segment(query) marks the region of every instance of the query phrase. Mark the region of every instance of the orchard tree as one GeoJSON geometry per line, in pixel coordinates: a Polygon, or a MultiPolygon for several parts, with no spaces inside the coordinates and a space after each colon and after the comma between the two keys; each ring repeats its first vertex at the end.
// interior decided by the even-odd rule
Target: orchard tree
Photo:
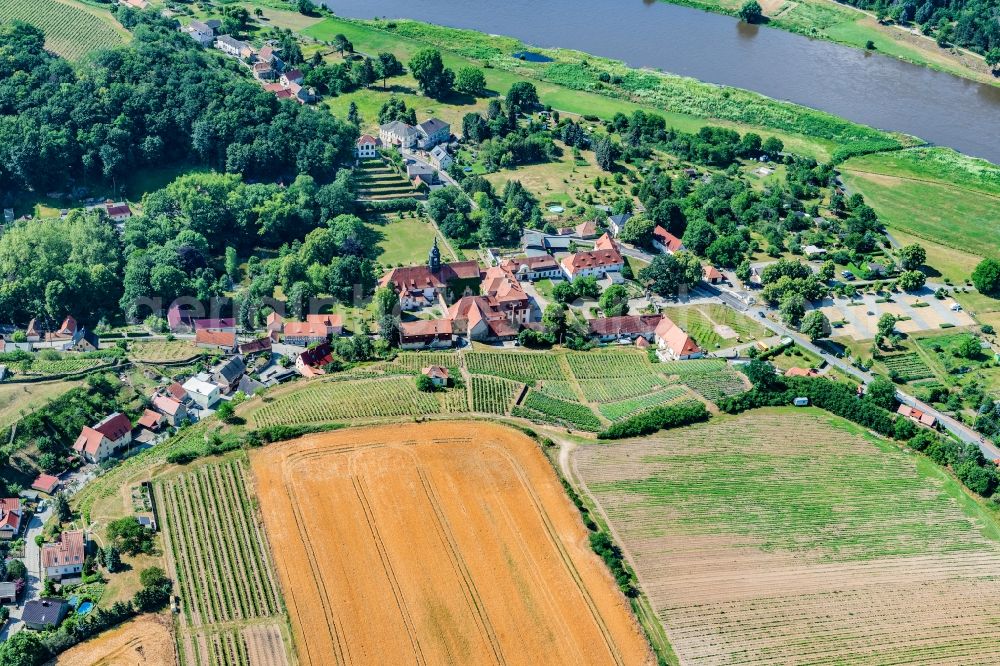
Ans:
{"type": "Polygon", "coordinates": [[[461,92],[477,97],[483,96],[486,90],[486,81],[484,73],[480,69],[473,67],[463,67],[458,72],[455,81],[455,89],[461,92]]]}
{"type": "Polygon", "coordinates": [[[508,109],[515,109],[524,112],[529,112],[540,103],[537,90],[532,83],[524,81],[520,81],[513,84],[506,94],[505,103],[508,109]]]}
{"type": "Polygon", "coordinates": [[[812,310],[803,317],[800,327],[800,331],[807,336],[814,342],[819,339],[829,337],[832,331],[832,327],[828,318],[819,310],[812,310]]]}
{"type": "Polygon", "coordinates": [[[879,337],[887,337],[893,334],[896,321],[896,317],[890,313],[884,313],[879,319],[877,323],[877,331],[879,337]]]}
{"type": "Polygon", "coordinates": [[[613,170],[617,159],[619,151],[617,146],[609,136],[602,136],[594,142],[595,159],[599,167],[603,170],[609,172],[613,170]]]}
{"type": "Polygon", "coordinates": [[[387,78],[399,76],[406,72],[402,64],[394,54],[390,52],[382,52],[378,54],[379,69],[383,83],[383,89],[387,84],[387,78]]]}
{"type": "Polygon", "coordinates": [[[567,315],[565,306],[559,303],[550,303],[544,310],[542,318],[542,323],[547,333],[553,336],[554,340],[561,341],[566,332],[567,324],[567,315]]]}

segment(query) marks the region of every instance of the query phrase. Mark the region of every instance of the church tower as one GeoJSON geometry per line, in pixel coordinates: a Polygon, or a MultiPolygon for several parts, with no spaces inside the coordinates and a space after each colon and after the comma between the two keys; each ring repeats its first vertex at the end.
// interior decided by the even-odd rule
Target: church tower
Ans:
{"type": "Polygon", "coordinates": [[[433,244],[428,256],[428,265],[431,272],[435,274],[439,272],[441,265],[441,258],[440,251],[438,247],[437,239],[435,236],[433,244]]]}

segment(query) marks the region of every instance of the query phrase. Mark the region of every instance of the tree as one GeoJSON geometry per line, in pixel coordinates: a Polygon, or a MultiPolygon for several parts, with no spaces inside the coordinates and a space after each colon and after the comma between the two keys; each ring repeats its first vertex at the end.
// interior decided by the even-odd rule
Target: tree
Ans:
{"type": "Polygon", "coordinates": [[[440,52],[436,49],[426,48],[417,52],[409,62],[409,70],[418,83],[421,92],[427,96],[436,99],[440,99],[450,94],[454,81],[454,73],[444,67],[440,52]]]}
{"type": "Polygon", "coordinates": [[[909,292],[916,291],[923,287],[926,281],[926,277],[922,272],[915,270],[911,270],[903,273],[898,277],[896,283],[898,287],[904,291],[909,292]]]}
{"type": "Polygon", "coordinates": [[[122,565],[119,550],[113,545],[108,545],[101,551],[101,555],[105,569],[106,568],[109,573],[114,573],[120,570],[122,565]]]}
{"type": "Polygon", "coordinates": [[[623,242],[643,247],[650,246],[653,237],[652,234],[655,227],[655,222],[644,215],[635,215],[627,220],[618,234],[618,238],[623,242]]]}
{"type": "Polygon", "coordinates": [[[574,279],[572,285],[574,291],[577,297],[594,299],[599,297],[601,290],[596,278],[591,276],[582,276],[574,279]]]}
{"type": "Polygon", "coordinates": [[[805,313],[805,299],[801,294],[793,292],[784,296],[780,303],[779,310],[783,320],[788,324],[792,326],[798,326],[802,319],[805,313]]]}
{"type": "Polygon", "coordinates": [[[915,270],[921,267],[926,262],[926,251],[920,244],[911,244],[900,249],[898,254],[903,268],[909,271],[915,270]]]}
{"type": "Polygon", "coordinates": [[[618,148],[609,136],[602,136],[594,142],[595,159],[599,167],[605,171],[612,171],[618,156],[618,148]]]}
{"type": "Polygon", "coordinates": [[[776,385],[778,381],[774,366],[769,362],[756,358],[744,365],[742,370],[748,379],[755,388],[766,390],[776,385]]]}
{"type": "Polygon", "coordinates": [[[426,392],[433,392],[437,390],[437,388],[431,378],[423,374],[421,374],[416,376],[416,386],[419,391],[426,392]]]}
{"type": "Polygon", "coordinates": [[[356,126],[360,126],[362,119],[356,103],[352,100],[349,105],[347,116],[347,121],[356,126]]]}
{"type": "Polygon", "coordinates": [[[814,342],[819,339],[828,337],[832,333],[832,328],[829,319],[819,310],[812,310],[806,314],[802,320],[800,327],[800,331],[807,336],[814,342]]]}
{"type": "Polygon", "coordinates": [[[639,271],[639,279],[648,285],[651,290],[661,296],[672,296],[677,294],[683,289],[697,284],[702,279],[702,268],[697,258],[689,252],[683,251],[672,254],[657,255],[650,264],[639,271]]]}
{"type": "Polygon", "coordinates": [[[611,285],[604,291],[599,300],[599,304],[606,317],[617,317],[627,315],[629,307],[629,298],[628,293],[624,286],[620,285],[611,285]]]}
{"type": "Polygon", "coordinates": [[[523,112],[529,112],[540,104],[537,90],[532,83],[524,81],[520,81],[513,84],[505,96],[505,104],[508,109],[523,112]]]}
{"type": "Polygon", "coordinates": [[[955,356],[966,359],[973,359],[978,357],[982,352],[982,347],[978,338],[972,335],[965,335],[955,345],[952,352],[955,356]]]}
{"type": "Polygon", "coordinates": [[[972,274],[972,281],[978,291],[983,294],[989,295],[1000,294],[1000,259],[989,258],[983,260],[977,265],[972,274]]]}
{"type": "Polygon", "coordinates": [[[230,401],[223,401],[216,410],[216,415],[222,420],[226,422],[231,422],[235,414],[235,409],[230,401]]]}
{"type": "Polygon", "coordinates": [[[569,303],[577,299],[577,294],[571,283],[567,281],[561,281],[553,286],[552,293],[554,300],[558,303],[569,303]]]}
{"type": "Polygon", "coordinates": [[[1000,47],[993,47],[985,54],[985,62],[990,69],[995,72],[1000,68],[1000,47]]]}
{"type": "Polygon", "coordinates": [[[140,571],[140,582],[143,587],[156,587],[170,584],[170,580],[162,568],[153,566],[140,571]]]}
{"type": "Polygon", "coordinates": [[[542,323],[547,333],[553,336],[554,339],[561,341],[566,332],[567,324],[567,315],[565,306],[558,303],[549,303],[543,312],[542,323]]]}
{"type": "Polygon", "coordinates": [[[51,656],[42,642],[38,634],[32,631],[20,631],[9,638],[0,645],[0,666],[38,666],[47,660],[51,656]]]}
{"type": "Polygon", "coordinates": [[[128,516],[110,522],[107,527],[107,536],[108,542],[118,548],[120,552],[132,555],[143,553],[151,553],[153,548],[153,541],[152,532],[140,524],[135,516],[128,516]]]}
{"type": "Polygon", "coordinates": [[[381,52],[377,55],[380,67],[380,73],[383,79],[383,88],[386,88],[387,78],[393,77],[401,75],[406,71],[402,64],[394,54],[390,52],[381,52]]]}
{"type": "Polygon", "coordinates": [[[877,331],[879,336],[883,338],[890,336],[893,332],[896,321],[896,317],[890,313],[884,313],[879,319],[877,323],[877,331]]]}
{"type": "Polygon", "coordinates": [[[334,36],[333,43],[335,48],[342,57],[345,52],[349,52],[353,51],[353,46],[346,36],[342,34],[337,34],[334,36]]]}
{"type": "Polygon", "coordinates": [[[297,0],[297,8],[300,13],[307,16],[314,16],[316,13],[316,7],[314,3],[310,0],[297,0]]]}
{"type": "Polygon", "coordinates": [[[761,5],[755,0],[747,0],[741,7],[738,12],[738,17],[745,22],[752,24],[762,22],[763,14],[761,5]]]}
{"type": "Polygon", "coordinates": [[[61,492],[56,495],[54,503],[54,507],[57,518],[60,523],[64,523],[69,522],[72,518],[72,511],[67,497],[65,493],[61,492]]]}
{"type": "Polygon", "coordinates": [[[24,579],[27,575],[27,571],[25,563],[18,559],[11,559],[7,564],[7,579],[13,581],[13,580],[24,579]]]}
{"type": "Polygon", "coordinates": [[[782,141],[776,137],[772,136],[764,140],[761,147],[762,152],[772,157],[776,157],[785,149],[782,141]]]}
{"type": "Polygon", "coordinates": [[[866,399],[878,406],[888,410],[892,409],[895,403],[896,387],[889,379],[881,376],[876,376],[868,385],[865,393],[866,399]]]}
{"type": "Polygon", "coordinates": [[[484,73],[480,69],[472,67],[464,67],[457,71],[455,82],[455,89],[473,96],[479,97],[485,93],[486,87],[486,81],[484,73]]]}

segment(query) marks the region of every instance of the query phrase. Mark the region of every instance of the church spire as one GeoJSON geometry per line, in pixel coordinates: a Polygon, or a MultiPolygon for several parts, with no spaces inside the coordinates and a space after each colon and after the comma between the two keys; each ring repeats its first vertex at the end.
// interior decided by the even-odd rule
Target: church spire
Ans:
{"type": "Polygon", "coordinates": [[[441,262],[441,256],[437,241],[437,237],[435,236],[432,247],[429,253],[428,260],[428,265],[431,272],[436,273],[440,270],[441,262]]]}

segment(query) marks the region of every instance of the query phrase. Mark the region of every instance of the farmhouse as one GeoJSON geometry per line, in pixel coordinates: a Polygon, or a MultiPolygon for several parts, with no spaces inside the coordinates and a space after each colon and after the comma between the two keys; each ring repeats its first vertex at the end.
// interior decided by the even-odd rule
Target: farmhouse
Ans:
{"type": "Polygon", "coordinates": [[[304,322],[289,322],[284,325],[284,340],[285,344],[305,347],[317,343],[326,342],[329,336],[328,327],[323,323],[312,321],[304,322]]]}
{"type": "Polygon", "coordinates": [[[75,333],[70,341],[63,346],[65,350],[80,352],[89,352],[98,351],[100,344],[100,340],[98,336],[85,328],[81,328],[75,333]]]}
{"type": "Polygon", "coordinates": [[[577,225],[574,229],[575,234],[581,238],[587,240],[597,238],[599,231],[596,221],[590,220],[577,225]]]}
{"type": "Polygon", "coordinates": [[[62,532],[59,539],[52,543],[45,543],[42,548],[42,562],[46,578],[60,580],[65,577],[70,577],[82,572],[85,557],[86,543],[86,537],[83,531],[75,530],[62,532]]]}
{"type": "Polygon", "coordinates": [[[248,356],[259,354],[271,353],[273,342],[271,336],[265,336],[249,342],[240,344],[238,348],[240,355],[248,356]]]}
{"type": "Polygon", "coordinates": [[[381,125],[379,129],[379,138],[383,145],[391,146],[395,146],[407,149],[412,148],[416,145],[419,133],[415,128],[407,124],[397,120],[381,125]]]}
{"type": "Polygon", "coordinates": [[[332,350],[328,342],[324,342],[315,347],[305,350],[296,358],[295,365],[296,370],[304,377],[308,378],[325,374],[324,366],[332,362],[333,360],[332,350]]]}
{"type": "Polygon", "coordinates": [[[571,280],[577,277],[589,277],[602,278],[611,273],[620,273],[624,266],[624,260],[621,256],[617,243],[606,233],[597,240],[594,250],[573,254],[563,259],[561,264],[564,275],[571,280]]]}
{"type": "Polygon", "coordinates": [[[72,448],[82,455],[84,459],[91,463],[98,463],[104,461],[122,447],[130,443],[132,439],[131,435],[132,425],[128,418],[124,414],[116,412],[107,417],[93,427],[84,427],[72,448]]]}
{"type": "Polygon", "coordinates": [[[217,348],[226,351],[233,351],[236,347],[236,335],[234,331],[210,330],[201,329],[196,331],[195,338],[195,343],[198,348],[217,348]]]}
{"type": "Polygon", "coordinates": [[[657,326],[655,332],[655,339],[658,349],[658,355],[664,360],[684,360],[704,357],[704,353],[690,336],[668,318],[664,316],[657,326]]]}
{"type": "Polygon", "coordinates": [[[234,355],[217,365],[211,369],[211,374],[213,382],[217,385],[223,394],[228,394],[235,391],[238,385],[240,380],[246,372],[246,366],[242,358],[238,355],[234,355]]]}
{"type": "Polygon", "coordinates": [[[182,307],[180,304],[174,303],[168,308],[166,317],[169,329],[173,332],[191,330],[194,325],[194,315],[191,309],[182,307]]]}
{"type": "Polygon", "coordinates": [[[272,312],[267,315],[265,322],[265,330],[269,333],[281,333],[284,325],[284,318],[276,312],[272,312]]]}
{"type": "Polygon", "coordinates": [[[205,376],[196,376],[189,379],[183,384],[183,388],[194,403],[203,409],[210,409],[221,399],[219,387],[207,380],[211,377],[205,376]]]}
{"type": "Polygon", "coordinates": [[[432,383],[435,387],[446,387],[450,379],[450,373],[447,368],[441,366],[433,365],[422,368],[422,374],[430,379],[432,383]]]}
{"type": "Polygon", "coordinates": [[[325,327],[328,336],[338,336],[342,334],[343,330],[343,317],[339,314],[310,314],[306,316],[306,321],[315,325],[325,327]]]}
{"type": "Polygon", "coordinates": [[[433,117],[417,125],[415,129],[417,133],[417,144],[420,149],[425,150],[429,150],[441,143],[447,142],[450,137],[450,125],[437,118],[433,117]]]}
{"type": "Polygon", "coordinates": [[[215,39],[215,47],[228,55],[235,57],[240,57],[245,50],[250,49],[249,45],[245,42],[236,39],[228,35],[221,35],[215,39]]]}
{"type": "Polygon", "coordinates": [[[612,235],[617,237],[620,233],[626,222],[632,217],[632,213],[624,213],[622,214],[614,215],[607,217],[607,225],[609,230],[612,235]]]}
{"type": "Polygon", "coordinates": [[[508,259],[501,262],[499,265],[519,280],[535,281],[542,279],[558,278],[563,275],[558,263],[552,256],[546,254],[536,256],[508,259]]]}
{"type": "Polygon", "coordinates": [[[357,159],[368,159],[377,157],[379,148],[382,144],[381,140],[368,134],[364,134],[356,142],[355,152],[357,159]]]}
{"type": "Polygon", "coordinates": [[[109,200],[105,204],[105,209],[108,216],[113,222],[123,222],[132,217],[133,213],[129,205],[125,202],[113,202],[109,200]]]}
{"type": "Polygon", "coordinates": [[[215,331],[236,332],[236,321],[232,318],[201,318],[193,320],[193,326],[196,331],[201,330],[215,331]]]}
{"type": "Polygon", "coordinates": [[[8,541],[17,537],[20,531],[22,519],[22,512],[20,498],[2,498],[0,501],[0,540],[8,541]]]}
{"type": "Polygon", "coordinates": [[[22,614],[22,620],[29,629],[40,631],[56,628],[62,621],[69,611],[68,603],[60,599],[43,598],[26,602],[22,614]]]}
{"type": "Polygon", "coordinates": [[[661,315],[628,315],[626,316],[597,318],[588,321],[590,334],[603,342],[607,342],[615,340],[628,340],[633,343],[640,338],[650,341],[654,339],[657,328],[663,318],[661,315]]]}
{"type": "Polygon", "coordinates": [[[669,232],[661,226],[658,225],[654,228],[652,246],[662,253],[671,254],[685,250],[685,248],[681,240],[669,232]]]}
{"type": "Polygon", "coordinates": [[[391,285],[400,297],[400,302],[402,310],[412,310],[430,306],[445,298],[457,293],[465,293],[473,283],[478,283],[481,277],[481,272],[477,261],[467,261],[442,264],[436,237],[429,253],[427,265],[395,268],[389,271],[380,281],[380,287],[391,285]]]}
{"type": "Polygon", "coordinates": [[[187,25],[182,27],[180,30],[189,36],[203,46],[210,45],[214,38],[214,30],[209,26],[201,21],[193,20],[187,25]]]}
{"type": "Polygon", "coordinates": [[[897,414],[908,418],[919,425],[931,428],[935,428],[937,423],[935,417],[920,410],[901,404],[897,410],[897,414]]]}
{"type": "Polygon", "coordinates": [[[405,350],[437,348],[447,348],[453,345],[453,330],[452,321],[447,319],[439,319],[437,320],[420,320],[412,322],[401,322],[400,327],[400,348],[405,350]]]}
{"type": "Polygon", "coordinates": [[[171,395],[163,395],[157,394],[153,396],[151,401],[153,409],[163,415],[165,422],[172,426],[176,427],[186,420],[187,416],[186,408],[184,404],[171,395]]]}

